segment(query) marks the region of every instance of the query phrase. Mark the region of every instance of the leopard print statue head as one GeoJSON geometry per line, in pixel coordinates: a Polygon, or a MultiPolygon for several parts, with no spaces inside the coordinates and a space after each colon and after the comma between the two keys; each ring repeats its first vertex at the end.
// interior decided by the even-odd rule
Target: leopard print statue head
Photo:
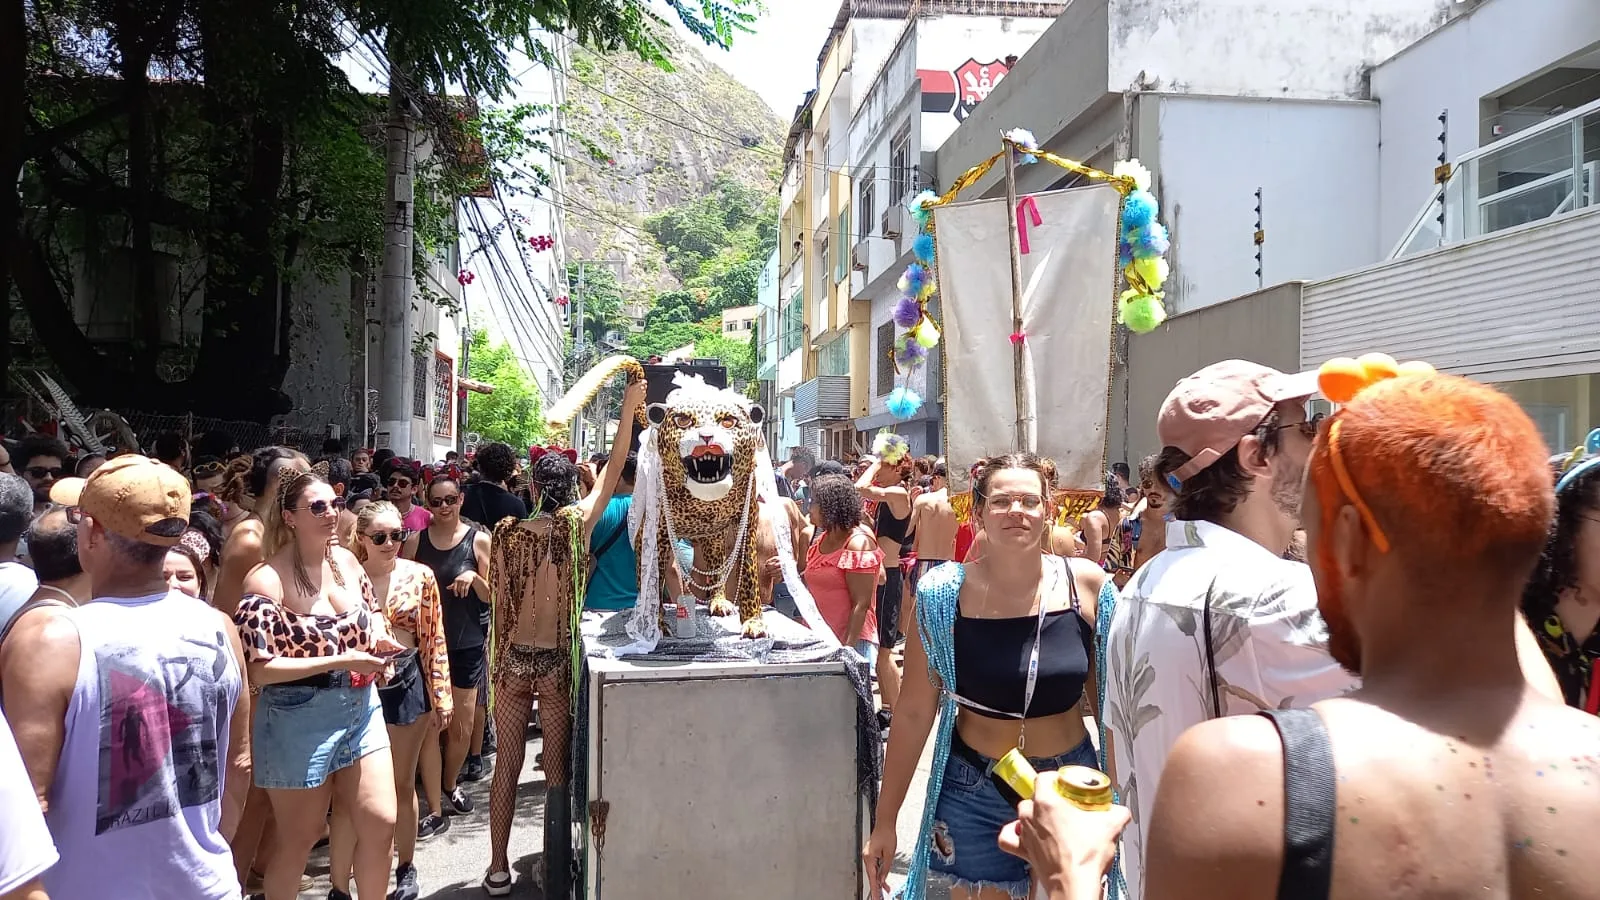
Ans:
{"type": "Polygon", "coordinates": [[[647,412],[661,462],[663,486],[674,530],[685,538],[722,530],[739,519],[749,501],[764,410],[733,391],[711,387],[698,376],[680,377],[664,403],[650,405],[647,412]]]}

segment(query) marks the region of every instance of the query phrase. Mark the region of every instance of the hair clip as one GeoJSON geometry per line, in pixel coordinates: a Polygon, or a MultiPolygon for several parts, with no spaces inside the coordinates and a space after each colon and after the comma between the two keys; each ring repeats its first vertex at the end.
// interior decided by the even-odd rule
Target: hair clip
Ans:
{"type": "Polygon", "coordinates": [[[1435,374],[1435,367],[1425,362],[1417,361],[1398,363],[1390,356],[1380,353],[1369,353],[1355,359],[1344,357],[1330,359],[1319,368],[1318,387],[1324,397],[1336,403],[1346,404],[1364,389],[1381,381],[1397,377],[1425,376],[1435,374]]]}

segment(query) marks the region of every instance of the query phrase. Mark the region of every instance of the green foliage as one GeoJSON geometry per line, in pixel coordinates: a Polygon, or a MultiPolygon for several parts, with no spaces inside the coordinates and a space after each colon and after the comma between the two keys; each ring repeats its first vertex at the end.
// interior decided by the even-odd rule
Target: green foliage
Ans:
{"type": "Polygon", "coordinates": [[[681,347],[692,344],[698,347],[701,340],[716,333],[715,329],[698,322],[671,322],[653,326],[647,325],[645,331],[631,335],[627,353],[637,359],[644,360],[652,356],[663,356],[681,347]]]}
{"type": "Polygon", "coordinates": [[[713,333],[703,337],[696,342],[696,356],[702,358],[714,357],[720,359],[727,370],[730,388],[739,391],[756,379],[757,359],[748,340],[739,340],[727,337],[719,333],[713,333]]]}
{"type": "Polygon", "coordinates": [[[539,392],[507,344],[491,345],[486,330],[475,330],[471,340],[468,370],[471,378],[493,385],[493,394],[468,393],[468,429],[482,435],[485,441],[503,442],[514,448],[524,448],[544,441],[545,429],[539,392]]]}
{"type": "Polygon", "coordinates": [[[584,307],[584,330],[586,342],[592,345],[600,343],[608,332],[626,329],[620,312],[624,297],[614,268],[610,265],[586,263],[569,263],[567,267],[568,295],[576,299],[581,295],[584,307]]]}
{"type": "Polygon", "coordinates": [[[748,256],[763,244],[775,242],[775,198],[768,198],[726,175],[716,181],[709,192],[687,203],[647,218],[644,227],[666,251],[670,268],[685,284],[712,277],[730,267],[730,261],[715,262],[730,248],[748,256]],[[763,241],[763,230],[773,233],[771,240],[763,241]]]}

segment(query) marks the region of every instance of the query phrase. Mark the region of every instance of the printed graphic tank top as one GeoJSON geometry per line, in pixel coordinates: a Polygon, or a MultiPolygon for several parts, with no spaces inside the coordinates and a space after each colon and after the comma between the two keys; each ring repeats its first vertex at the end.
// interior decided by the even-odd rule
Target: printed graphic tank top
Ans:
{"type": "Polygon", "coordinates": [[[227,624],[202,601],[174,591],[140,598],[100,598],[62,614],[77,627],[81,647],[78,676],[66,715],[66,731],[47,818],[61,861],[47,872],[43,882],[50,897],[116,897],[120,900],[235,900],[239,890],[231,852],[220,832],[230,722],[243,682],[225,632],[227,624]]]}

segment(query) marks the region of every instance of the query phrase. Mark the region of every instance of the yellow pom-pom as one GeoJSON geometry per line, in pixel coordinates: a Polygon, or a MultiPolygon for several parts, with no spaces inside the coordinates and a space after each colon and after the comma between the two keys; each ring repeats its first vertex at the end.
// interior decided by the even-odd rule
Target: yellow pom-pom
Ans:
{"type": "Polygon", "coordinates": [[[914,338],[919,345],[926,349],[930,349],[938,344],[940,337],[940,331],[931,319],[925,318],[915,327],[914,338]]]}
{"type": "Polygon", "coordinates": [[[919,299],[927,299],[937,290],[937,284],[932,278],[928,278],[921,287],[918,295],[919,299]]]}
{"type": "Polygon", "coordinates": [[[1368,353],[1356,359],[1365,372],[1370,383],[1395,377],[1399,370],[1399,365],[1393,357],[1382,353],[1368,353]]]}
{"type": "Polygon", "coordinates": [[[1158,257],[1135,258],[1128,267],[1132,274],[1146,286],[1153,293],[1161,290],[1170,273],[1170,265],[1166,259],[1158,257]]]}
{"type": "Polygon", "coordinates": [[[1361,363],[1354,359],[1346,357],[1330,359],[1319,368],[1318,383],[1321,393],[1330,401],[1341,404],[1348,403],[1359,391],[1370,383],[1370,379],[1361,363]]]}
{"type": "Polygon", "coordinates": [[[1436,369],[1429,363],[1422,361],[1409,361],[1398,366],[1398,375],[1411,377],[1420,376],[1426,376],[1436,374],[1436,369]]]}

